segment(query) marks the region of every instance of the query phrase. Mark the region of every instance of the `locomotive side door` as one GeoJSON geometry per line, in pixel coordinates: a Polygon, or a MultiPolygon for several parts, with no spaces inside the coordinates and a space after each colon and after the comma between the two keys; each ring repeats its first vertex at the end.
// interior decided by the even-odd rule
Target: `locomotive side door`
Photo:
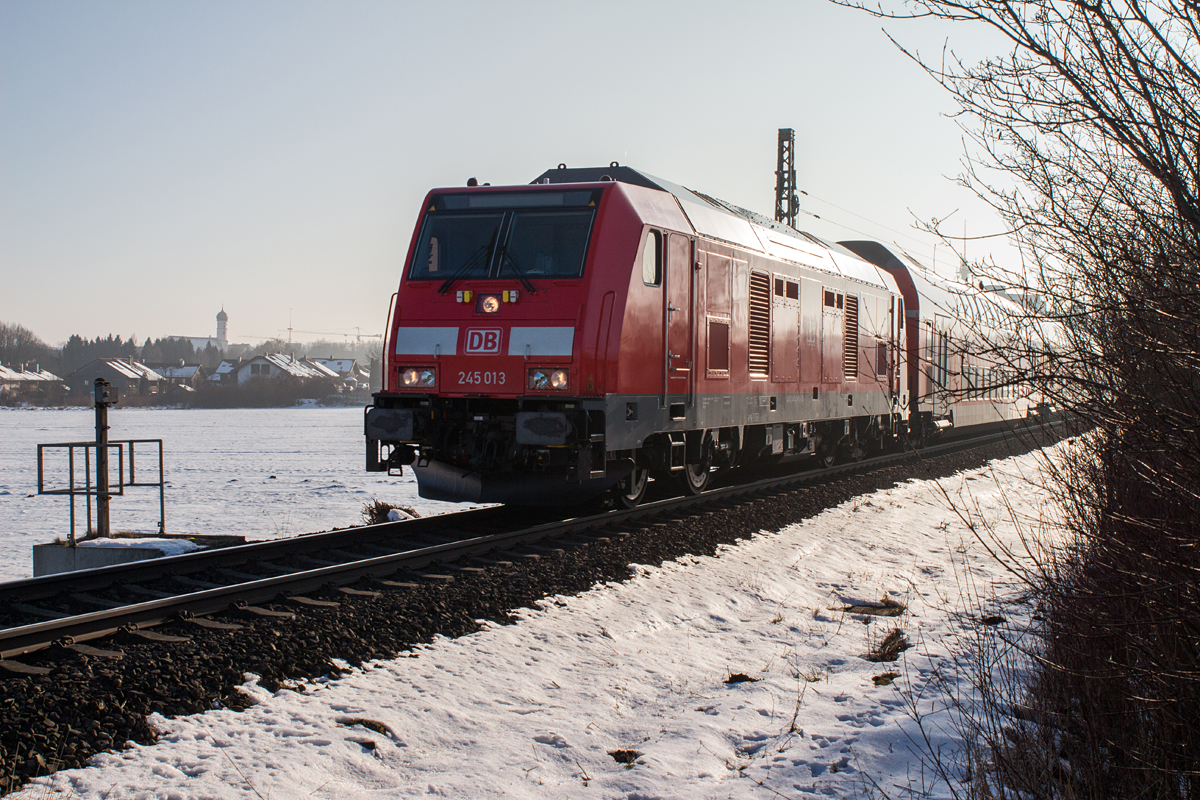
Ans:
{"type": "Polygon", "coordinates": [[[822,343],[822,380],[826,383],[842,383],[844,368],[844,348],[845,328],[844,293],[823,286],[822,343]]]}
{"type": "Polygon", "coordinates": [[[687,394],[691,400],[694,352],[692,316],[693,280],[693,244],[690,238],[684,235],[673,233],[669,237],[667,252],[665,304],[666,350],[664,369],[664,390],[667,395],[687,394]]]}

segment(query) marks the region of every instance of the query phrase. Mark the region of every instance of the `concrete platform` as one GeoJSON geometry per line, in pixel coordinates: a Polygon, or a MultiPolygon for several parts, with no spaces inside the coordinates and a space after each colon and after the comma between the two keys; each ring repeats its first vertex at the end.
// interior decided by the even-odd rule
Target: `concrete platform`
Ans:
{"type": "Polygon", "coordinates": [[[81,546],[72,547],[67,545],[53,544],[33,545],[33,577],[37,577],[64,572],[103,567],[160,557],[164,555],[161,549],[148,546],[103,547],[81,546]]]}
{"type": "Polygon", "coordinates": [[[104,567],[207,549],[235,546],[246,544],[245,536],[204,534],[197,535],[181,534],[151,534],[123,533],[118,538],[83,540],[74,547],[59,543],[33,545],[33,577],[72,571],[104,567]]]}

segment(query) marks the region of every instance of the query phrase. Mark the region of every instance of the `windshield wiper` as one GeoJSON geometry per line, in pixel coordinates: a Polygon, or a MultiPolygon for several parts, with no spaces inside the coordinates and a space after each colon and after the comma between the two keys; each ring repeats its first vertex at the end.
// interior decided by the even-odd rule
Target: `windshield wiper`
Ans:
{"type": "Polygon", "coordinates": [[[445,294],[455,282],[465,275],[470,269],[478,265],[482,258],[486,256],[490,260],[492,245],[490,241],[483,245],[443,282],[437,290],[439,294],[445,294]]]}
{"type": "Polygon", "coordinates": [[[507,246],[501,252],[502,263],[504,260],[510,265],[525,289],[531,294],[536,294],[537,290],[521,269],[509,252],[507,246]]]}

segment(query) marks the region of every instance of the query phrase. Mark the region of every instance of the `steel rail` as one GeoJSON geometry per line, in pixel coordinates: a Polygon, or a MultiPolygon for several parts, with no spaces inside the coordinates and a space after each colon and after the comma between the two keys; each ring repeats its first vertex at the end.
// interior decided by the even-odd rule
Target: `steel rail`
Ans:
{"type": "Polygon", "coordinates": [[[177,569],[191,573],[256,559],[268,559],[284,555],[312,552],[336,544],[342,546],[402,536],[418,536],[444,529],[451,525],[468,529],[490,522],[503,508],[489,507],[429,517],[338,529],[286,538],[249,542],[245,544],[204,550],[115,565],[61,573],[0,583],[0,604],[16,601],[27,602],[54,596],[64,591],[79,592],[103,588],[117,582],[136,582],[147,577],[160,577],[177,569]]]}
{"type": "MultiPolygon", "coordinates": [[[[433,563],[448,562],[497,550],[505,550],[546,539],[666,515],[732,498],[816,482],[850,473],[864,473],[888,465],[980,447],[1014,436],[1010,430],[974,438],[958,440],[838,465],[711,490],[700,495],[671,498],[628,509],[546,523],[519,530],[470,538],[215,588],[110,609],[0,630],[0,660],[28,654],[62,641],[79,642],[111,635],[117,631],[152,627],[183,615],[202,616],[224,612],[242,605],[273,602],[290,595],[351,584],[365,578],[379,578],[406,570],[417,570],[433,563]]],[[[240,564],[267,553],[292,552],[286,546],[348,533],[344,530],[223,549],[228,553],[241,550],[240,564]]],[[[115,568],[89,570],[68,575],[85,577],[89,586],[108,585],[122,579],[130,564],[115,568]]],[[[199,553],[151,560],[157,574],[169,572],[168,564],[204,555],[199,553]]],[[[441,519],[433,517],[348,530],[360,531],[441,519]]],[[[81,584],[72,581],[71,590],[81,591],[81,584]]]]}

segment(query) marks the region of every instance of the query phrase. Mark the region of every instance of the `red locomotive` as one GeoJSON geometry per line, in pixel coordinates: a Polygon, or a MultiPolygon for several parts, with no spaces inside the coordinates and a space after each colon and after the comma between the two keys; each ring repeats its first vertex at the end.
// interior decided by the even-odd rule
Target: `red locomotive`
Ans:
{"type": "Polygon", "coordinates": [[[609,491],[620,505],[635,506],[646,492],[648,477],[677,480],[685,491],[702,492],[712,470],[760,460],[833,459],[887,446],[909,430],[955,424],[955,400],[938,401],[936,388],[949,387],[950,355],[936,309],[955,314],[953,296],[875,243],[833,245],[736,206],[614,163],[607,168],[553,169],[527,186],[436,188],[425,199],[393,306],[385,348],[383,388],[366,412],[367,470],[380,472],[412,464],[422,497],[441,500],[529,504],[578,502],[609,491]],[[909,387],[928,371],[924,400],[909,404],[909,387]],[[943,373],[921,369],[922,356],[943,373]]]}

